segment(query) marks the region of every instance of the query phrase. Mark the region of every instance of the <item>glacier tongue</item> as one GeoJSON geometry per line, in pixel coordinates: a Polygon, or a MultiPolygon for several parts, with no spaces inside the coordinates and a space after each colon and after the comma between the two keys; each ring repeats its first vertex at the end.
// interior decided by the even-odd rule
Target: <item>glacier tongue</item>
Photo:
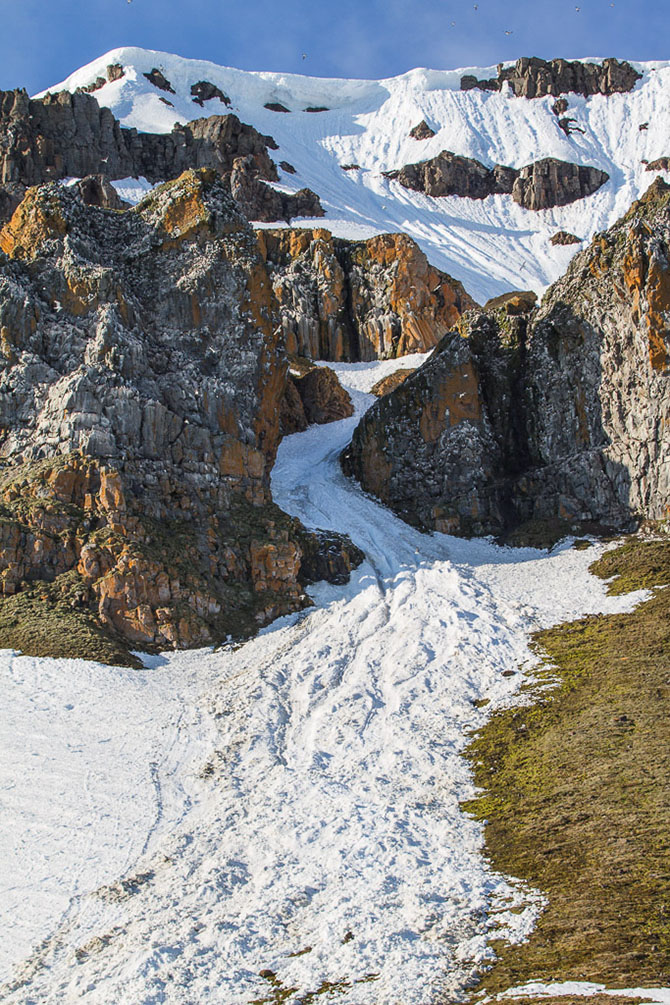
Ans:
{"type": "MultiPolygon", "coordinates": [[[[298,1002],[309,992],[362,1005],[424,1005],[441,994],[462,992],[494,934],[519,940],[530,931],[540,906],[539,895],[492,871],[482,857],[482,827],[458,809],[473,794],[470,772],[460,752],[492,709],[511,701],[532,662],[528,632],[587,612],[626,610],[640,597],[606,598],[604,584],[586,571],[598,550],[576,551],[567,544],[549,554],[419,533],[396,518],[342,477],[337,460],[357,421],[356,417],[285,438],[273,475],[273,492],[279,504],[311,525],[347,531],[368,556],[346,587],[315,586],[315,608],[278,621],[242,647],[164,655],[139,673],[77,662],[28,659],[5,652],[0,659],[7,725],[0,734],[0,789],[8,806],[0,833],[3,868],[0,902],[7,913],[2,951],[11,982],[0,989],[3,1002],[184,1003],[236,1005],[275,1000],[280,987],[297,989],[284,1000],[298,1002]]],[[[332,365],[352,394],[359,414],[370,404],[369,388],[390,370],[420,362],[407,356],[403,361],[332,365]]]]}

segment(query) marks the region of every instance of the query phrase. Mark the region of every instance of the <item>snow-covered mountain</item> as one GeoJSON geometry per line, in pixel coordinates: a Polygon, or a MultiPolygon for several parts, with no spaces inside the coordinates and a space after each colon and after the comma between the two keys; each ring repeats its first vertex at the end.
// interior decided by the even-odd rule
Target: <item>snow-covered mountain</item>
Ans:
{"type": "MultiPolygon", "coordinates": [[[[164,53],[130,47],[112,50],[50,88],[52,92],[104,83],[92,92],[100,104],[109,107],[123,124],[142,131],[169,132],[175,123],[231,111],[279,144],[272,158],[295,167],[295,175],[279,168],[282,189],[290,193],[306,186],[319,194],[327,216],[317,221],[338,236],[360,238],[387,231],[404,231],[416,239],[433,264],[463,282],[470,293],[480,301],[519,286],[540,292],[562,274],[579,245],[553,247],[548,240],[561,229],[585,239],[613,224],[654,178],[645,164],[667,155],[670,130],[670,62],[633,63],[642,76],[630,93],[589,96],[568,94],[568,113],[578,130],[566,134],[552,108],[556,97],[519,98],[507,86],[498,92],[459,89],[465,73],[481,78],[495,76],[496,67],[447,70],[416,69],[397,77],[379,81],[314,78],[290,74],[242,71],[164,53]],[[438,155],[443,149],[490,165],[499,164],[517,168],[546,157],[605,170],[611,178],[595,195],[563,207],[533,212],[518,206],[509,195],[496,195],[480,201],[456,197],[433,198],[409,190],[383,176],[385,172],[438,155]],[[217,97],[197,103],[190,88],[205,80],[223,92],[230,104],[217,97]],[[424,119],[436,135],[420,142],[408,134],[424,119]],[[154,69],[160,70],[172,90],[162,90],[146,77],[154,69]],[[107,68],[112,63],[123,67],[123,76],[107,82],[107,68]],[[274,111],[266,105],[282,105],[289,113],[274,111]]],[[[122,186],[125,197],[142,191],[142,183],[122,186]]]]}

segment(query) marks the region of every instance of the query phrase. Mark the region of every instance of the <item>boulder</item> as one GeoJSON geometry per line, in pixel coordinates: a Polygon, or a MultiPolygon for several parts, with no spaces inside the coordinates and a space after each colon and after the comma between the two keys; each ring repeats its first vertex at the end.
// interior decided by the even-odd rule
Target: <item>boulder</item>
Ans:
{"type": "Polygon", "coordinates": [[[302,402],[304,413],[308,423],[325,424],[352,416],[354,410],[349,393],[342,387],[336,373],[330,367],[318,366],[309,370],[304,376],[293,378],[302,402]]]}
{"type": "Polygon", "coordinates": [[[217,86],[210,82],[205,80],[201,80],[191,85],[191,95],[193,101],[203,107],[205,102],[217,98],[227,106],[231,105],[230,99],[217,86]]]}

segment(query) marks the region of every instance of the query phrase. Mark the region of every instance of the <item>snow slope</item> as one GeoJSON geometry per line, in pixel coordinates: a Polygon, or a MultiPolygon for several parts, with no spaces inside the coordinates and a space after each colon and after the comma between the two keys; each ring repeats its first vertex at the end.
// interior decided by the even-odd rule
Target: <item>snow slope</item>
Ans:
{"type": "Polygon", "coordinates": [[[96,100],[112,109],[124,125],[144,130],[169,131],[175,123],[229,110],[217,97],[202,108],[191,100],[191,84],[204,79],[216,84],[231,99],[231,111],[279,143],[274,160],[291,162],[298,174],[279,173],[288,192],[307,185],[319,194],[328,215],[317,223],[340,236],[359,238],[386,231],[403,231],[415,238],[435,265],[457,277],[479,302],[518,286],[541,291],[562,274],[578,246],[552,248],[548,238],[561,228],[586,239],[611,225],[648,186],[654,177],[642,163],[670,154],[670,62],[634,64],[644,75],[630,94],[586,98],[569,94],[569,113],[586,132],[564,135],[551,108],[554,98],[526,100],[510,93],[460,92],[461,75],[495,76],[495,67],[448,70],[416,69],[401,76],[379,81],[312,78],[298,75],[241,71],[133,47],[109,51],[50,90],[71,89],[89,84],[113,62],[124,64],[126,76],[95,91],[96,100]],[[437,155],[443,148],[481,161],[518,167],[547,156],[605,169],[611,180],[593,196],[567,207],[538,212],[521,209],[508,195],[476,201],[454,197],[436,199],[414,193],[383,177],[381,172],[437,155]],[[176,91],[175,95],[160,91],[142,76],[154,67],[160,67],[176,91]],[[409,138],[409,130],[424,118],[438,134],[426,142],[409,138]],[[282,102],[292,114],[272,112],[263,107],[267,102],[282,102]],[[328,112],[306,113],[304,108],[326,106],[328,112]],[[360,164],[360,170],[342,171],[342,164],[360,164]]]}
{"type": "Polygon", "coordinates": [[[516,694],[532,661],[528,631],[588,612],[626,610],[641,597],[607,598],[604,585],[586,572],[598,549],[577,552],[567,544],[549,554],[419,533],[394,517],[342,476],[337,457],[372,398],[366,391],[399,364],[394,362],[335,365],[356,404],[357,416],[284,439],[274,472],[273,491],[278,503],[311,525],[347,531],[368,556],[346,587],[315,586],[315,608],[280,620],[242,647],[164,655],[141,672],[2,654],[0,666],[5,725],[0,735],[0,788],[4,805],[0,835],[0,909],[3,914],[4,1003],[238,1005],[267,1001],[307,1002],[320,989],[319,1001],[371,1005],[428,1005],[439,994],[461,993],[494,934],[518,940],[530,931],[540,905],[538,894],[492,871],[482,857],[482,827],[458,809],[474,790],[462,752],[469,731],[516,694]],[[279,983],[296,991],[284,999],[272,995],[279,983]]]}

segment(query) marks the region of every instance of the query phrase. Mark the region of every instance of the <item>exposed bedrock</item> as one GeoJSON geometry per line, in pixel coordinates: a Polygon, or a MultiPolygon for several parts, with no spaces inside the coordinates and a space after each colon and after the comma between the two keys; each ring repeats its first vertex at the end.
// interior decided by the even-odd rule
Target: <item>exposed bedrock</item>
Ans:
{"type": "MultiPolygon", "coordinates": [[[[308,190],[282,198],[262,181],[278,180],[276,167],[267,150],[277,148],[272,138],[261,134],[232,114],[210,116],[182,125],[177,124],[169,134],[144,133],[122,127],[108,108],[101,107],[90,94],[62,92],[39,99],[30,99],[24,90],[0,91],[0,185],[9,190],[24,192],[26,187],[64,178],[103,175],[109,180],[143,176],[153,183],[174,178],[190,168],[212,168],[229,180],[237,165],[244,163],[245,191],[254,188],[254,200],[247,199],[247,209],[265,203],[264,214],[256,218],[286,220],[292,215],[321,215],[318,198],[308,190]],[[277,216],[268,216],[271,207],[276,210],[277,216]]],[[[0,211],[6,198],[0,198],[0,211]]]]}
{"type": "Polygon", "coordinates": [[[405,187],[434,197],[457,196],[481,200],[496,194],[511,194],[515,202],[527,209],[538,210],[562,206],[579,200],[594,193],[609,179],[609,175],[597,168],[577,165],[548,157],[519,169],[515,169],[499,165],[489,168],[477,160],[456,155],[449,151],[443,151],[434,158],[385,173],[391,180],[396,180],[405,187]]]}
{"type": "MultiPolygon", "coordinates": [[[[200,170],[159,187],[136,208],[120,213],[85,204],[80,190],[53,184],[31,189],[0,234],[0,589],[8,605],[27,590],[47,605],[68,603],[99,629],[135,647],[193,646],[251,632],[275,616],[304,606],[302,555],[307,550],[314,567],[319,543],[272,503],[268,479],[280,437],[279,419],[287,366],[268,276],[254,233],[215,171],[200,170]]],[[[339,540],[327,553],[331,566],[345,546],[339,540]]]]}
{"type": "Polygon", "coordinates": [[[301,374],[291,371],[288,377],[284,399],[281,406],[280,427],[283,436],[306,429],[311,424],[325,424],[352,416],[354,409],[350,396],[342,386],[337,375],[331,368],[323,366],[306,366],[301,374]]]}
{"type": "Polygon", "coordinates": [[[549,290],[540,307],[525,314],[510,314],[505,305],[485,313],[470,312],[441,342],[429,360],[396,389],[378,401],[363,418],[343,459],[344,469],[405,519],[422,527],[462,534],[498,534],[529,521],[560,521],[624,527],[639,519],[665,520],[670,514],[670,188],[658,179],[643,198],[617,224],[575,257],[565,276],[549,290]]]}
{"type": "Polygon", "coordinates": [[[387,234],[358,242],[336,239],[325,229],[260,230],[258,237],[262,255],[267,263],[276,303],[275,318],[282,329],[288,352],[316,359],[339,361],[371,360],[427,351],[455,324],[462,313],[476,305],[459,282],[431,266],[415,242],[404,234],[387,234]]]}
{"type": "Polygon", "coordinates": [[[461,90],[479,89],[486,91],[499,91],[507,82],[516,96],[531,98],[569,93],[576,93],[586,96],[598,94],[609,95],[631,91],[642,75],[627,62],[608,57],[600,63],[588,63],[558,59],[548,61],[535,57],[522,57],[511,67],[498,66],[498,77],[486,80],[478,80],[475,76],[467,75],[461,79],[461,90]]]}

